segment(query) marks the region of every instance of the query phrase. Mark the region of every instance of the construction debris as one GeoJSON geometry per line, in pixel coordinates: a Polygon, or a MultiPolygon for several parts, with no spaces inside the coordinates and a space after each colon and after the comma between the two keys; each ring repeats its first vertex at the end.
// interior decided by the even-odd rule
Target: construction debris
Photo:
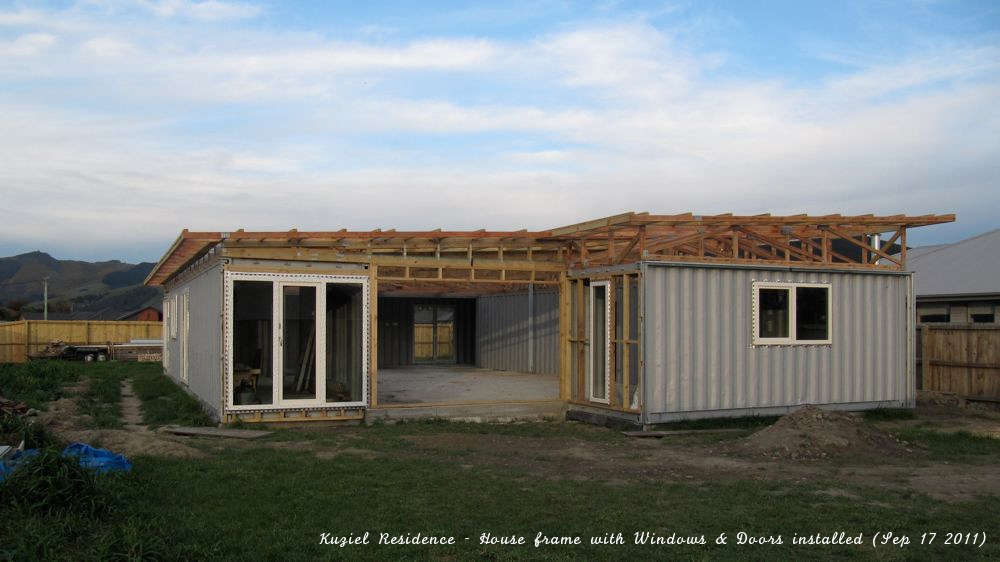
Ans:
{"type": "Polygon", "coordinates": [[[740,443],[742,450],[751,454],[774,458],[813,459],[843,456],[903,456],[913,452],[913,446],[865,422],[858,417],[836,411],[825,410],[812,406],[805,406],[775,423],[749,436],[740,443]]]}
{"type": "Polygon", "coordinates": [[[14,415],[20,417],[28,416],[33,411],[26,403],[7,399],[0,395],[0,414],[9,415],[14,415]]]}

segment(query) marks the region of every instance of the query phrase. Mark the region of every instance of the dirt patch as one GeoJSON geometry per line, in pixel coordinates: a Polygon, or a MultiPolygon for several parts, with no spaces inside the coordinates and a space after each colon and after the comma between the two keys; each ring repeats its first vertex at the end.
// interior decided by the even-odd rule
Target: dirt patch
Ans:
{"type": "Polygon", "coordinates": [[[964,406],[964,400],[952,393],[945,393],[936,391],[924,390],[917,390],[917,403],[921,406],[943,406],[960,407],[964,406]]]}
{"type": "Polygon", "coordinates": [[[78,414],[75,400],[71,398],[62,398],[48,404],[47,410],[39,414],[39,420],[47,425],[54,434],[66,442],[80,442],[107,449],[127,456],[148,455],[182,458],[199,458],[205,456],[204,452],[180,441],[150,432],[143,426],[136,426],[129,429],[118,430],[106,429],[96,430],[86,429],[90,421],[90,416],[78,414]]]}
{"type": "Polygon", "coordinates": [[[127,457],[146,455],[170,457],[175,458],[201,458],[205,456],[204,452],[179,441],[172,440],[154,433],[123,430],[83,430],[81,431],[69,431],[58,433],[61,438],[68,441],[86,443],[118,453],[123,454],[127,457]]]}
{"type": "Polygon", "coordinates": [[[824,410],[811,406],[806,406],[782,418],[774,424],[758,431],[744,439],[738,447],[751,455],[787,459],[817,459],[850,456],[868,457],[891,456],[897,457],[913,454],[914,450],[890,434],[866,423],[857,417],[840,412],[824,410]]]}
{"type": "Polygon", "coordinates": [[[350,448],[345,448],[343,449],[327,449],[316,452],[315,457],[322,460],[332,460],[344,455],[350,455],[360,457],[366,459],[374,459],[380,455],[376,452],[371,450],[350,448]]]}

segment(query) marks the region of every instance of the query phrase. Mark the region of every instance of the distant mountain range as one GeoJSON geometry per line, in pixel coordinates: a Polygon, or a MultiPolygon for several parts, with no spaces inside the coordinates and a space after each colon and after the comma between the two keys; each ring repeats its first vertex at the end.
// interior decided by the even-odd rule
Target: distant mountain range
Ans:
{"type": "Polygon", "coordinates": [[[48,277],[49,314],[73,314],[77,317],[91,319],[115,319],[129,312],[148,306],[160,307],[163,293],[159,288],[145,287],[142,283],[155,264],[151,263],[130,264],[119,261],[91,262],[56,259],[43,252],[38,251],[0,259],[0,308],[14,309],[42,311],[43,291],[43,279],[48,277]]]}

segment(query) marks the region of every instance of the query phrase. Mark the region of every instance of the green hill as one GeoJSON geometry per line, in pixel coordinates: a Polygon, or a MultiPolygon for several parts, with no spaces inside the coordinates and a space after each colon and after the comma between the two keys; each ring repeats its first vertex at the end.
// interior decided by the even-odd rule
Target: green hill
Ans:
{"type": "Polygon", "coordinates": [[[150,263],[130,264],[116,260],[101,262],[90,262],[56,259],[43,252],[38,251],[0,259],[0,307],[29,311],[42,309],[43,291],[42,279],[47,277],[49,284],[49,313],[67,313],[82,314],[94,319],[113,319],[130,311],[152,305],[159,307],[162,300],[161,289],[142,286],[143,281],[155,264],[150,263]]]}

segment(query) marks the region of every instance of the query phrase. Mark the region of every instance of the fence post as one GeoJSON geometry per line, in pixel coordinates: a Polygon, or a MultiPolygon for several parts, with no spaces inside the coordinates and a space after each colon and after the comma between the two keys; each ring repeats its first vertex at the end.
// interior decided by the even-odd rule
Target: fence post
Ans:
{"type": "Polygon", "coordinates": [[[921,358],[922,386],[924,389],[937,390],[936,381],[933,381],[930,362],[930,345],[931,338],[930,327],[925,323],[921,328],[921,358]]]}

